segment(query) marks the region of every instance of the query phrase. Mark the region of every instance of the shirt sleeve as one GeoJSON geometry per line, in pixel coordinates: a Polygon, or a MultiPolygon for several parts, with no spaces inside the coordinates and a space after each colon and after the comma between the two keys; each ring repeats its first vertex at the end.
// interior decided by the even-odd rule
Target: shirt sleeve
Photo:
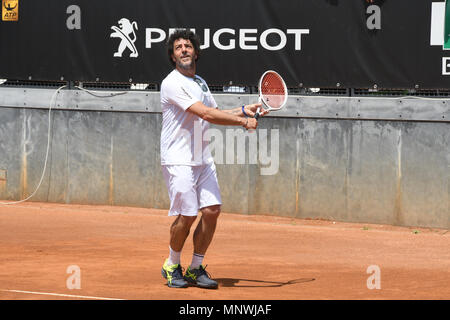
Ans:
{"type": "Polygon", "coordinates": [[[219,107],[214,98],[211,93],[210,96],[210,102],[213,108],[218,109],[219,109],[219,107]]]}
{"type": "Polygon", "coordinates": [[[202,78],[198,76],[201,80],[208,90],[207,91],[206,99],[207,101],[207,105],[212,108],[219,109],[219,107],[216,102],[205,80],[202,78]]]}
{"type": "Polygon", "coordinates": [[[185,111],[191,106],[195,103],[200,101],[181,84],[171,82],[173,83],[163,83],[161,86],[161,100],[168,103],[175,105],[179,107],[185,111]]]}

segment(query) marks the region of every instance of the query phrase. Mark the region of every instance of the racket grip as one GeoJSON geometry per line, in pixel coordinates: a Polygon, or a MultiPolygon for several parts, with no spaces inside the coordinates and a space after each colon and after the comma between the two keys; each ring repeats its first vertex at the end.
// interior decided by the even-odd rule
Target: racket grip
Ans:
{"type": "Polygon", "coordinates": [[[255,119],[258,119],[260,116],[260,108],[258,108],[254,116],[255,119]]]}

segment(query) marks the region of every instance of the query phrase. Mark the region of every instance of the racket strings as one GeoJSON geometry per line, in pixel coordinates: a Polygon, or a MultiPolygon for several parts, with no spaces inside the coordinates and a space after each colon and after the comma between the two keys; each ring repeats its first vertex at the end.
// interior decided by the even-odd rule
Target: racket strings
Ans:
{"type": "Polygon", "coordinates": [[[263,80],[261,86],[262,94],[266,94],[283,95],[286,93],[285,90],[282,79],[278,76],[274,74],[271,73],[265,76],[263,80]]]}
{"type": "Polygon", "coordinates": [[[269,106],[274,109],[279,108],[284,104],[285,98],[287,94],[285,86],[283,80],[277,74],[273,73],[267,73],[261,82],[261,96],[265,104],[269,106]]]}

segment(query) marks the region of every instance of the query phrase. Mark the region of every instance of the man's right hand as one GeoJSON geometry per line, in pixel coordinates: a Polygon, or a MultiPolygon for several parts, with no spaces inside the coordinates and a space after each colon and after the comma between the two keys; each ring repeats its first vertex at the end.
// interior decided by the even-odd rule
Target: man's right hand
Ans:
{"type": "Polygon", "coordinates": [[[243,126],[248,130],[253,130],[257,128],[258,123],[257,119],[248,117],[249,118],[246,118],[247,121],[245,125],[243,126]]]}

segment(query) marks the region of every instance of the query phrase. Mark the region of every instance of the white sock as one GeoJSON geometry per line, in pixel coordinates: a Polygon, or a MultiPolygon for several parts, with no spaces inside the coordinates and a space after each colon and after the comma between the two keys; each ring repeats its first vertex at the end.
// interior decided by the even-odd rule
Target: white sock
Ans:
{"type": "Polygon", "coordinates": [[[179,252],[174,251],[169,245],[169,252],[168,265],[180,264],[180,261],[181,251],[179,252]]]}
{"type": "Polygon", "coordinates": [[[201,254],[194,253],[192,259],[191,266],[190,264],[190,269],[195,269],[199,268],[202,263],[203,259],[204,259],[204,255],[199,255],[201,254]]]}

